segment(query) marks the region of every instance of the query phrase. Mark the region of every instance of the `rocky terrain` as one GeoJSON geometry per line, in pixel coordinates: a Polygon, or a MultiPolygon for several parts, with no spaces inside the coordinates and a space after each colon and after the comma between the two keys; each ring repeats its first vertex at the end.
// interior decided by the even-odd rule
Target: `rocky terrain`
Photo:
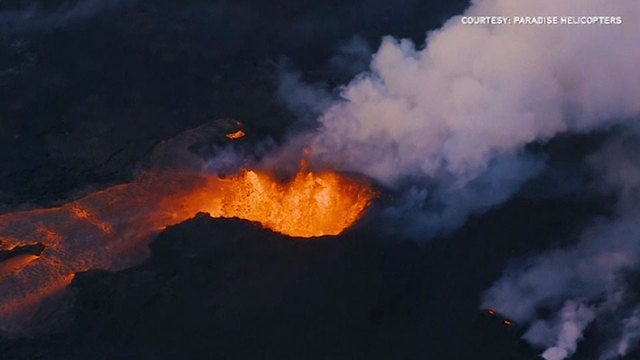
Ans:
{"type": "MultiPolygon", "coordinates": [[[[213,219],[203,214],[161,232],[151,244],[151,257],[136,267],[114,272],[96,269],[77,274],[69,288],[44,303],[35,317],[40,327],[21,337],[0,334],[0,359],[534,359],[538,353],[520,339],[523,330],[516,323],[505,327],[500,317],[488,316],[478,308],[481,294],[500,276],[511,258],[572,243],[584,225],[609,212],[613,200],[606,194],[589,192],[589,173],[580,165],[606,133],[561,137],[543,145],[532,144],[548,155],[548,168],[503,206],[470,218],[460,230],[424,244],[380,234],[371,223],[381,218],[370,215],[341,236],[306,239],[293,239],[239,219],[213,219]],[[564,183],[571,191],[555,186],[564,183]]],[[[76,3],[61,2],[40,6],[26,26],[10,21],[11,10],[30,11],[15,0],[0,3],[0,37],[0,213],[58,205],[107,186],[131,181],[160,142],[216,118],[242,119],[247,135],[244,146],[250,148],[267,138],[278,144],[296,124],[297,116],[278,99],[278,82],[283,72],[301,70],[305,81],[331,88],[345,82],[362,69],[359,58],[337,61],[334,55],[357,34],[373,50],[385,33],[422,41],[425,32],[466,7],[466,2],[402,1],[391,9],[385,1],[287,1],[276,4],[256,1],[124,1],[72,21],[51,22],[49,15],[76,3]]],[[[25,255],[40,255],[36,246],[0,252],[0,263],[25,255]]],[[[574,359],[590,359],[589,336],[574,359]]],[[[381,203],[394,194],[380,194],[381,203]]]]}

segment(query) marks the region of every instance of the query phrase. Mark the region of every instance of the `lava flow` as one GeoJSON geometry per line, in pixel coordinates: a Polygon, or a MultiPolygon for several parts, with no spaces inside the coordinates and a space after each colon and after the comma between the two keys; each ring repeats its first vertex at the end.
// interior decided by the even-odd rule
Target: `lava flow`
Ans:
{"type": "Polygon", "coordinates": [[[99,268],[115,270],[133,265],[145,257],[148,242],[153,235],[167,226],[179,223],[194,216],[199,212],[207,212],[213,217],[235,217],[256,221],[266,227],[291,236],[304,237],[338,234],[358,220],[373,198],[374,192],[368,183],[333,172],[310,172],[303,167],[291,182],[282,183],[264,171],[246,170],[239,174],[223,178],[217,176],[175,171],[147,171],[131,183],[110,187],[59,207],[11,213],[0,216],[0,249],[5,251],[38,243],[45,245],[42,254],[27,254],[1,269],[6,273],[0,275],[0,330],[11,330],[11,326],[31,312],[40,300],[69,283],[76,272],[99,268]]]}
{"type": "Polygon", "coordinates": [[[229,179],[209,178],[199,190],[184,196],[172,196],[165,200],[172,204],[181,204],[179,208],[174,208],[173,216],[179,219],[189,218],[199,211],[204,211],[215,217],[236,217],[259,222],[264,226],[291,236],[308,237],[327,235],[337,235],[350,226],[359,218],[370,202],[373,195],[371,188],[365,183],[348,178],[333,172],[315,173],[302,170],[289,183],[281,183],[265,172],[246,170],[240,175],[229,179]],[[217,196],[210,196],[215,191],[217,196]]]}

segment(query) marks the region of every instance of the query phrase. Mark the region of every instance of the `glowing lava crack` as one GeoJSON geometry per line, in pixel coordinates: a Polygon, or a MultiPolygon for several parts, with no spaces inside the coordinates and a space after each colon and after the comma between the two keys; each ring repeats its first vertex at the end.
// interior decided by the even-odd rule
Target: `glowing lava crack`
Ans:
{"type": "Polygon", "coordinates": [[[207,212],[213,217],[235,217],[256,221],[275,231],[293,236],[304,237],[338,234],[358,220],[374,196],[374,191],[368,183],[333,172],[314,173],[303,169],[290,182],[282,183],[266,172],[246,170],[240,174],[224,178],[178,171],[146,172],[131,183],[111,187],[59,207],[11,213],[0,216],[0,250],[7,251],[38,243],[43,244],[45,249],[41,254],[28,254],[16,260],[9,266],[0,267],[0,315],[0,330],[9,331],[30,316],[34,307],[45,297],[67,285],[76,272],[99,268],[113,270],[131,266],[146,256],[148,239],[166,226],[179,223],[192,217],[199,212],[207,212]]]}

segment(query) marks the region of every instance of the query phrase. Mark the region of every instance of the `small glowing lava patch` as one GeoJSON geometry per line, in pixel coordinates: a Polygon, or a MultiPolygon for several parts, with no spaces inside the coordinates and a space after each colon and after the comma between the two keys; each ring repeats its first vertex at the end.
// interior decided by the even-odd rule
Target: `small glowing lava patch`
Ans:
{"type": "Polygon", "coordinates": [[[226,134],[226,137],[229,139],[234,140],[239,139],[245,136],[246,135],[244,131],[243,130],[239,130],[234,132],[226,134]]]}

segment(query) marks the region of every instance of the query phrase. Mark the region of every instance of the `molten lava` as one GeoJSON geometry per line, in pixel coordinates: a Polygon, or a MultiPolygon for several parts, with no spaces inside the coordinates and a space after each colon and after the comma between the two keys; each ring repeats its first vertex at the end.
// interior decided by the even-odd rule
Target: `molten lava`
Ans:
{"type": "Polygon", "coordinates": [[[314,173],[302,170],[289,183],[281,183],[265,172],[246,170],[240,175],[227,179],[209,178],[206,185],[185,196],[170,197],[167,201],[185,204],[174,214],[179,218],[190,217],[198,211],[204,211],[215,217],[236,217],[259,222],[264,226],[291,236],[306,237],[329,235],[337,235],[350,226],[359,218],[370,202],[373,195],[371,188],[363,183],[332,172],[314,173]]]}
{"type": "Polygon", "coordinates": [[[151,236],[167,226],[179,223],[194,216],[199,212],[206,212],[215,217],[236,217],[255,221],[275,231],[298,237],[307,237],[338,234],[359,219],[374,197],[374,191],[368,183],[333,172],[312,173],[303,168],[290,182],[282,183],[264,171],[246,170],[240,174],[224,178],[216,176],[174,171],[144,173],[131,183],[114,186],[56,208],[31,210],[0,215],[0,251],[36,243],[44,244],[45,249],[41,256],[20,256],[0,268],[0,330],[10,331],[17,323],[23,322],[42,299],[67,285],[76,272],[99,268],[115,270],[133,265],[146,256],[148,242],[151,236]]]}
{"type": "Polygon", "coordinates": [[[235,140],[239,139],[245,136],[246,135],[244,131],[242,130],[237,130],[237,131],[230,133],[226,134],[226,136],[228,139],[235,140]]]}

